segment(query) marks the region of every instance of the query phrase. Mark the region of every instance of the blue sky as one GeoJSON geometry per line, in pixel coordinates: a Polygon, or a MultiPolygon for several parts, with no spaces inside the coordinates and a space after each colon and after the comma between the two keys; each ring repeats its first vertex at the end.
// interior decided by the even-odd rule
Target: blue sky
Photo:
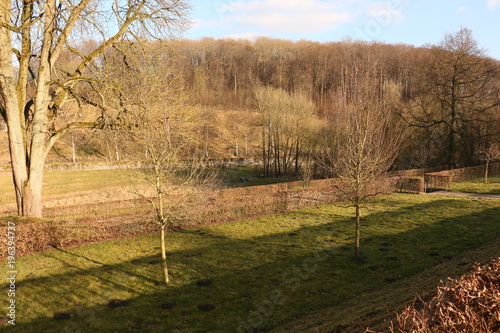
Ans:
{"type": "Polygon", "coordinates": [[[339,41],[349,38],[390,43],[401,43],[419,46],[427,43],[438,44],[446,34],[457,32],[462,26],[471,29],[475,38],[488,55],[500,60],[500,0],[382,0],[378,1],[364,0],[190,0],[193,7],[191,18],[193,22],[191,29],[183,36],[192,40],[204,37],[224,38],[228,37],[252,39],[261,36],[291,40],[299,40],[303,39],[322,42],[339,41]]]}

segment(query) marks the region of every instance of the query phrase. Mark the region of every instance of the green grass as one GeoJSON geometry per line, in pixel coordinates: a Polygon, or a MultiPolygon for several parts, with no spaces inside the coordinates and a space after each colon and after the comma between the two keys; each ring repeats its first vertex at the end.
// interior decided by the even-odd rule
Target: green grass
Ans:
{"type": "MultiPolygon", "coordinates": [[[[125,170],[78,170],[74,171],[46,171],[44,174],[44,196],[48,197],[51,196],[68,194],[81,191],[100,190],[108,187],[119,186],[128,183],[128,172],[125,170]]],[[[15,199],[12,182],[12,177],[10,173],[5,172],[0,175],[0,204],[4,204],[15,203],[15,199]]]]}
{"type": "MultiPolygon", "coordinates": [[[[44,197],[46,197],[69,194],[77,192],[94,190],[98,191],[106,188],[125,185],[130,183],[129,176],[130,172],[126,170],[76,170],[74,171],[46,171],[44,175],[44,197]]],[[[237,168],[223,168],[219,170],[219,175],[225,185],[229,187],[237,187],[263,185],[278,183],[291,180],[283,178],[262,178],[262,169],[255,167],[241,167],[237,168]],[[243,182],[242,177],[249,181],[243,182]]],[[[15,203],[11,174],[3,171],[0,175],[0,205],[15,203]]]]}
{"type": "MultiPolygon", "coordinates": [[[[340,325],[388,325],[382,321],[411,300],[416,292],[428,292],[444,278],[463,274],[475,261],[486,261],[490,255],[498,255],[500,234],[500,201],[459,198],[438,199],[434,197],[397,194],[376,198],[364,212],[361,247],[363,260],[353,261],[353,230],[352,209],[341,204],[324,206],[257,219],[169,233],[167,238],[170,269],[173,282],[169,287],[162,286],[160,266],[155,262],[159,258],[158,235],[104,242],[62,250],[55,249],[17,259],[17,326],[1,328],[6,332],[221,332],[253,331],[254,326],[263,331],[307,332],[321,326],[324,333],[340,325]],[[112,309],[106,305],[113,299],[122,299],[130,301],[129,306],[112,309]],[[73,317],[69,320],[57,321],[52,318],[57,312],[69,312],[73,317]],[[200,279],[211,279],[212,285],[200,287],[195,282],[200,279]],[[203,312],[197,307],[208,304],[216,306],[212,312],[203,312]],[[168,303],[177,304],[174,309],[163,309],[162,305],[168,303]]],[[[0,295],[0,304],[8,304],[5,292],[0,295]]],[[[1,289],[6,290],[6,281],[2,278],[1,289]]],[[[1,260],[0,265],[6,268],[7,260],[1,260]]]]}
{"type": "Polygon", "coordinates": [[[483,179],[484,178],[480,178],[468,181],[460,182],[453,183],[451,189],[453,191],[484,194],[489,194],[500,195],[500,175],[497,175],[488,177],[489,184],[484,184],[483,179]]]}

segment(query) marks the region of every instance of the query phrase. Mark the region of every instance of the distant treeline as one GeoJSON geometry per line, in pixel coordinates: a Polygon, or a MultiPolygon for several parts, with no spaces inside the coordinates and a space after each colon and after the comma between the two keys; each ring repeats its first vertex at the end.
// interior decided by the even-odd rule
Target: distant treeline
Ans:
{"type": "MultiPolygon", "coordinates": [[[[144,98],[139,93],[144,84],[161,80],[169,87],[188,92],[188,103],[207,109],[195,126],[199,132],[196,150],[205,157],[229,157],[226,152],[232,152],[233,156],[262,157],[269,168],[279,167],[276,173],[289,170],[297,171],[311,160],[321,161],[339,143],[337,133],[347,105],[360,103],[389,109],[388,116],[395,118],[391,125],[404,129],[404,137],[396,163],[398,168],[415,168],[441,166],[453,168],[474,165],[484,159],[484,152],[500,141],[500,62],[487,56],[477,43],[469,29],[465,28],[454,34],[446,35],[439,44],[416,47],[400,44],[395,45],[349,41],[325,43],[260,38],[255,41],[204,38],[200,40],[152,41],[147,49],[126,47],[108,53],[106,58],[107,74],[126,87],[129,97],[137,93],[136,99],[144,98]],[[144,70],[147,78],[124,83],[124,78],[137,76],[132,68],[141,64],[152,68],[144,70]],[[231,110],[230,120],[213,114],[214,110],[231,110]],[[215,142],[225,142],[224,149],[215,150],[215,142]],[[309,100],[314,106],[314,118],[310,112],[309,100]],[[296,108],[309,109],[302,112],[296,108]]],[[[61,62],[71,64],[71,59],[62,57],[61,62]]]]}

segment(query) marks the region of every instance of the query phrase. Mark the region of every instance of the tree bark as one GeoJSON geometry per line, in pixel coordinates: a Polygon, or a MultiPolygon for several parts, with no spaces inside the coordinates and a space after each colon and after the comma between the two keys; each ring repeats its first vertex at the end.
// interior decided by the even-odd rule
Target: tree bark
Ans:
{"type": "Polygon", "coordinates": [[[360,256],[360,224],[361,214],[360,205],[358,204],[356,204],[356,217],[355,236],[355,254],[356,258],[359,258],[360,256]]]}
{"type": "Polygon", "coordinates": [[[483,179],[484,183],[484,184],[488,184],[489,182],[488,180],[489,166],[490,161],[489,156],[486,161],[485,167],[484,180],[483,179]]]}
{"type": "Polygon", "coordinates": [[[10,19],[11,1],[6,1],[0,8],[0,86],[1,94],[4,100],[3,104],[8,131],[8,138],[13,180],[17,206],[19,215],[24,215],[23,207],[25,199],[24,192],[24,188],[28,179],[28,174],[25,151],[26,151],[25,140],[23,133],[23,105],[19,104],[18,99],[19,95],[16,89],[16,80],[12,60],[12,44],[11,31],[5,27],[10,26],[9,17],[10,19]]]}
{"type": "Polygon", "coordinates": [[[161,251],[162,263],[162,267],[164,275],[164,280],[167,285],[169,284],[169,276],[167,262],[166,253],[165,234],[165,224],[163,224],[160,231],[161,237],[161,251]]]}

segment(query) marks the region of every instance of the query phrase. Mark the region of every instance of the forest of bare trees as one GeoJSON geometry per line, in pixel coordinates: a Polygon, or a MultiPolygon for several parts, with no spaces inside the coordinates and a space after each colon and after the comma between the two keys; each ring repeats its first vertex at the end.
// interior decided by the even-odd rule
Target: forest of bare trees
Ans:
{"type": "MultiPolygon", "coordinates": [[[[253,42],[206,38],[199,40],[182,40],[163,44],[163,52],[157,68],[160,72],[175,73],[176,83],[191,93],[190,104],[214,110],[232,110],[242,122],[254,119],[253,126],[259,126],[261,133],[252,137],[260,141],[259,150],[250,153],[268,160],[267,173],[297,172],[299,166],[311,159],[322,160],[325,145],[318,141],[318,135],[324,141],[331,137],[326,124],[334,122],[341,107],[338,98],[340,93],[350,97],[357,88],[357,68],[373,68],[377,74],[371,76],[371,86],[380,87],[373,93],[383,97],[389,93],[391,114],[398,118],[398,126],[404,127],[405,134],[395,166],[399,168],[414,168],[434,166],[461,167],[480,163],[480,153],[499,140],[500,62],[489,58],[477,43],[469,29],[463,27],[460,31],[445,36],[440,44],[417,48],[412,46],[356,42],[321,43],[306,41],[295,42],[263,38],[253,42]],[[281,122],[271,129],[272,112],[279,116],[281,122]],[[289,105],[300,105],[301,111],[293,110],[289,105]],[[301,149],[297,155],[297,144],[300,136],[301,149]],[[291,121],[296,121],[295,128],[291,128],[291,121]],[[256,111],[262,114],[254,120],[256,111]]],[[[243,150],[238,147],[245,138],[235,136],[234,155],[243,150]]],[[[213,123],[205,121],[203,131],[208,134],[213,123]]],[[[205,155],[214,157],[206,148],[205,155]]],[[[217,117],[204,115],[205,120],[217,117]]]]}
{"type": "MultiPolygon", "coordinates": [[[[143,20],[134,16],[121,32],[98,41],[86,39],[66,41],[63,33],[58,41],[47,38],[46,50],[39,55],[48,67],[27,58],[29,53],[42,50],[29,50],[28,30],[20,32],[27,40],[19,55],[19,73],[15,72],[10,51],[1,54],[3,78],[18,76],[18,80],[1,81],[0,113],[10,129],[9,140],[19,214],[40,216],[42,169],[50,152],[62,155],[60,142],[73,147],[72,160],[75,161],[75,144],[87,154],[120,160],[129,158],[124,147],[131,144],[117,131],[128,111],[140,108],[147,91],[162,112],[172,107],[185,108],[192,139],[185,147],[184,158],[206,158],[247,157],[262,158],[266,175],[294,174],[308,179],[313,175],[336,176],[338,160],[332,160],[330,152],[343,146],[342,131],[348,122],[346,110],[357,109],[356,101],[361,95],[367,104],[358,111],[366,112],[375,102],[392,127],[403,133],[395,157],[387,167],[403,169],[439,166],[454,168],[478,164],[484,160],[484,152],[499,143],[500,133],[500,62],[487,56],[467,28],[445,36],[440,44],[422,47],[348,41],[325,43],[259,38],[255,42],[229,39],[172,40],[151,31],[153,38],[134,33],[134,22],[143,20]],[[370,88],[361,94],[360,87],[370,88]]],[[[178,1],[173,1],[163,17],[167,30],[182,24],[186,8],[178,1]]],[[[33,29],[42,22],[37,19],[40,8],[25,7],[18,12],[29,14],[33,29]]],[[[4,28],[2,45],[11,43],[9,30],[4,28]]],[[[155,9],[145,6],[143,14],[152,21],[148,11],[155,9]]],[[[54,7],[54,16],[65,12],[54,7]]],[[[46,22],[50,29],[60,29],[46,22]]]]}
{"type": "MultiPolygon", "coordinates": [[[[474,165],[481,162],[481,153],[499,141],[500,62],[489,58],[477,43],[469,29],[464,28],[457,32],[445,36],[440,44],[417,48],[409,45],[395,45],[346,41],[327,43],[304,41],[296,42],[265,38],[254,41],[215,39],[160,41],[147,43],[148,52],[140,51],[145,63],[155,63],[144,82],[161,80],[172,89],[189,92],[188,104],[197,107],[193,125],[197,133],[187,155],[208,158],[235,157],[255,157],[264,159],[265,174],[276,175],[290,173],[297,174],[324,164],[326,154],[336,137],[334,122],[338,122],[342,105],[339,95],[350,98],[358,88],[361,78],[371,80],[368,85],[375,88],[369,93],[391,100],[388,106],[390,115],[405,134],[392,168],[416,168],[442,166],[453,168],[474,165]],[[362,77],[367,69],[371,69],[369,78],[362,77]]],[[[107,54],[107,74],[110,82],[120,82],[124,90],[140,93],[141,89],[134,80],[123,80],[133,74],[133,62],[135,45],[127,49],[122,45],[107,54]]],[[[99,151],[118,157],[122,142],[111,134],[101,138],[99,151]]],[[[329,174],[328,168],[322,172],[329,174]]]]}

